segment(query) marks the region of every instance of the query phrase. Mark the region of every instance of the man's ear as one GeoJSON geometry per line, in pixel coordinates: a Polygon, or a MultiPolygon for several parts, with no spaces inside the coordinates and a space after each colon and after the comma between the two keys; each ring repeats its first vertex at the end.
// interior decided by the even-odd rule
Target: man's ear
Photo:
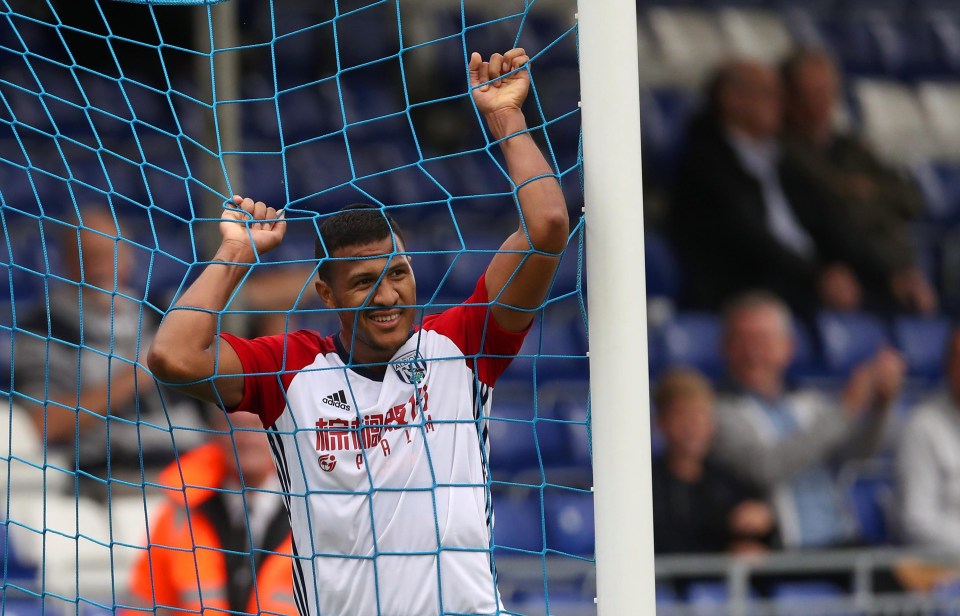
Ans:
{"type": "Polygon", "coordinates": [[[328,282],[322,279],[318,278],[315,283],[315,288],[317,293],[325,307],[332,309],[337,308],[332,289],[328,282]]]}

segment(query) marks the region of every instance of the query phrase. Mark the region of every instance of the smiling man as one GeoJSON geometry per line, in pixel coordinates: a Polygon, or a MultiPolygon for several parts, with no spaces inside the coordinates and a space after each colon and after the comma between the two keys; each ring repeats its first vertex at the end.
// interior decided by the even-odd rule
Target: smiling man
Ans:
{"type": "Polygon", "coordinates": [[[201,399],[213,401],[229,411],[256,412],[267,430],[294,532],[294,593],[300,614],[420,616],[451,613],[492,614],[500,610],[490,546],[492,514],[487,484],[485,415],[489,414],[492,387],[521,345],[536,308],[544,301],[569,231],[567,208],[552,170],[527,130],[521,108],[529,89],[525,51],[515,49],[485,61],[475,52],[469,63],[472,97],[504,155],[524,220],[493,258],[466,302],[415,325],[416,283],[400,229],[382,208],[353,205],[325,219],[319,230],[317,291],[324,305],[339,313],[340,331],[328,337],[310,330],[248,340],[220,332],[220,315],[257,256],[279,245],[286,229],[283,214],[257,201],[235,197],[236,208],[224,211],[220,228],[223,239],[214,260],[168,313],[156,336],[148,360],[155,375],[201,399]]]}

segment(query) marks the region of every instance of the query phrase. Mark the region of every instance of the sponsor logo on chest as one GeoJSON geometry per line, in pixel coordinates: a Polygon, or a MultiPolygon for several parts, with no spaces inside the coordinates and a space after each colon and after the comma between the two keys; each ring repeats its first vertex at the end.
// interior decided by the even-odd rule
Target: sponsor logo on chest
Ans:
{"type": "MultiPolygon", "coordinates": [[[[406,402],[395,405],[381,412],[370,413],[352,419],[319,417],[316,422],[316,450],[322,454],[318,457],[319,467],[326,472],[332,472],[336,466],[336,458],[333,452],[356,451],[356,464],[358,469],[363,466],[368,450],[379,448],[385,457],[392,453],[390,444],[385,437],[388,433],[403,429],[404,437],[394,444],[413,444],[413,437],[419,430],[425,434],[436,430],[428,410],[429,395],[427,385],[423,383],[406,402]]],[[[324,398],[323,402],[338,408],[351,407],[339,397],[346,394],[341,390],[324,398]]]]}

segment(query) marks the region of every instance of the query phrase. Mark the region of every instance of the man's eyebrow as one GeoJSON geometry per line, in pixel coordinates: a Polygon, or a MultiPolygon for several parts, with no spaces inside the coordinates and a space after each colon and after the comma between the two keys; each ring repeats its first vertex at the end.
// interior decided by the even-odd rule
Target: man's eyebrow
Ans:
{"type": "MultiPolygon", "coordinates": [[[[352,283],[363,278],[373,277],[378,279],[384,271],[384,266],[377,266],[365,268],[355,272],[347,278],[347,283],[352,283]]],[[[386,265],[387,272],[402,268],[410,268],[408,263],[405,259],[386,265]]],[[[361,263],[372,261],[374,259],[358,259],[357,261],[361,263]]]]}

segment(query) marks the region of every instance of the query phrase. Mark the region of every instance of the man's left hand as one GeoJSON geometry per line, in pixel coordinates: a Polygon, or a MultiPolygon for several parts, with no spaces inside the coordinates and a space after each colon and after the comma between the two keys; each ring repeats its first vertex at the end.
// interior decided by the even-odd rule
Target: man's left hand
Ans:
{"type": "MultiPolygon", "coordinates": [[[[498,53],[493,54],[488,61],[483,61],[481,55],[476,52],[472,53],[469,64],[469,71],[472,94],[479,110],[493,123],[498,115],[519,111],[528,94],[530,85],[530,77],[524,65],[530,60],[523,48],[514,48],[502,55],[498,53]]],[[[501,138],[507,135],[498,135],[501,138]]]]}

